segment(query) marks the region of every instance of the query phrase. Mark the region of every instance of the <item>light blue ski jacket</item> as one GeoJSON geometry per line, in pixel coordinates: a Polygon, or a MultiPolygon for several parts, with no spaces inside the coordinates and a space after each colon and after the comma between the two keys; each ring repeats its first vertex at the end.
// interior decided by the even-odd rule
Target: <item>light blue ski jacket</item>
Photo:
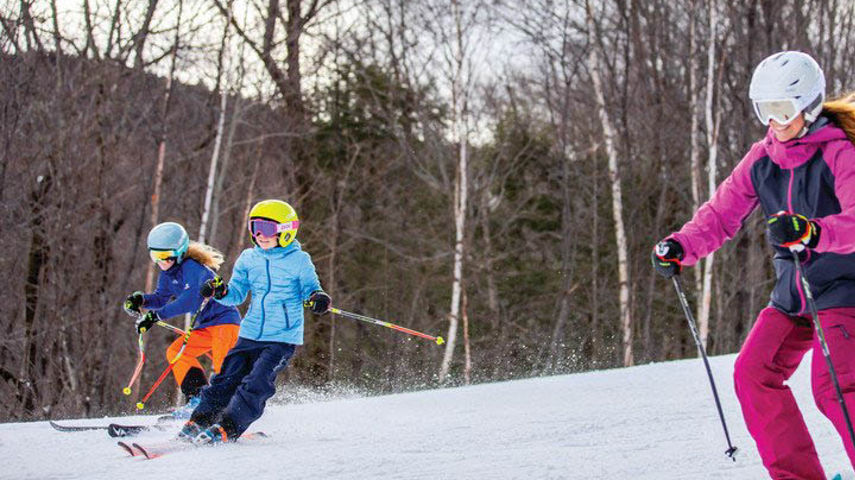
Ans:
{"type": "Polygon", "coordinates": [[[310,255],[302,250],[300,245],[296,240],[285,247],[277,247],[267,250],[257,247],[244,250],[236,261],[228,287],[227,295],[217,301],[224,305],[238,305],[244,302],[248,293],[252,293],[251,305],[241,323],[239,336],[250,340],[280,342],[302,345],[304,329],[304,310],[303,303],[314,292],[322,289],[310,255]]]}

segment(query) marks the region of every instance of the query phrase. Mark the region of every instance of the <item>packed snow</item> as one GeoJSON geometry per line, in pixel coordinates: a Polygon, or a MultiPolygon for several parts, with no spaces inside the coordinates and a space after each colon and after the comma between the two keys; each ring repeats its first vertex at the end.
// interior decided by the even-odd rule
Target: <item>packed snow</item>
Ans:
{"type": "MultiPolygon", "coordinates": [[[[739,449],[735,463],[725,456],[726,444],[702,362],[698,359],[651,364],[636,367],[383,396],[269,405],[263,417],[250,429],[266,431],[271,437],[224,446],[193,448],[151,460],[126,455],[104,431],[63,433],[53,430],[47,422],[0,424],[0,479],[224,478],[254,480],[292,478],[337,479],[755,479],[767,477],[754,445],[745,428],[733,390],[731,377],[735,355],[710,358],[732,440],[739,449]]],[[[817,410],[809,393],[809,355],[790,382],[810,429],[827,473],[852,472],[839,438],[825,418],[817,410]]],[[[64,420],[66,424],[155,423],[155,416],[64,420]]],[[[157,442],[174,435],[174,431],[144,433],[134,439],[140,443],[157,442]]]]}

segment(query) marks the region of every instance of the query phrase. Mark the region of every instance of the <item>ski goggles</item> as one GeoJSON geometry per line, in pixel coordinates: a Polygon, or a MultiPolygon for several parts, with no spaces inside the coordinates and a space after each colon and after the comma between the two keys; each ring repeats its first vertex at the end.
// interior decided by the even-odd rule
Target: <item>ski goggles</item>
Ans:
{"type": "Polygon", "coordinates": [[[175,250],[149,250],[150,257],[152,261],[156,263],[164,261],[173,260],[179,257],[179,253],[175,250]]]}
{"type": "Polygon", "coordinates": [[[254,237],[262,236],[269,237],[275,236],[276,234],[288,231],[295,230],[299,227],[299,222],[298,220],[280,223],[274,221],[259,219],[253,219],[249,221],[248,227],[251,234],[254,237]]]}
{"type": "Polygon", "coordinates": [[[775,120],[778,124],[787,125],[797,118],[801,110],[799,109],[795,99],[788,99],[764,100],[754,101],[753,104],[756,115],[764,125],[769,125],[770,119],[775,120]]]}

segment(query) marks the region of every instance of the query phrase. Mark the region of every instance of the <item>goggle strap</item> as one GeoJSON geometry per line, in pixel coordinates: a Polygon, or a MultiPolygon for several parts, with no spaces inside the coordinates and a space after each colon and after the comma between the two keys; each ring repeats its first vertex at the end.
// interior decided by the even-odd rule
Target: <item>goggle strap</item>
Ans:
{"type": "Polygon", "coordinates": [[[279,233],[291,230],[297,229],[299,226],[299,220],[286,222],[277,224],[277,233],[279,233]]]}
{"type": "Polygon", "coordinates": [[[816,108],[822,101],[822,94],[820,94],[816,96],[816,98],[802,111],[809,112],[816,108]]]}

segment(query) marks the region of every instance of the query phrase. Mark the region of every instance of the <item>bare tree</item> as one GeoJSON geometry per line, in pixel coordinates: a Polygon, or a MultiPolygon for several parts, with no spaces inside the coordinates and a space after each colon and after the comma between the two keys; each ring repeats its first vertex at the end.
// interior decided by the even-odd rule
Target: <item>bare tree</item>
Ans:
{"type": "MultiPolygon", "coordinates": [[[[445,351],[439,371],[439,378],[441,382],[445,380],[450,370],[456,345],[458,325],[461,313],[464,277],[464,263],[469,181],[469,121],[468,114],[471,75],[470,71],[471,33],[468,32],[477,13],[478,7],[464,6],[457,0],[450,0],[453,26],[447,38],[451,45],[447,59],[451,83],[452,111],[452,138],[457,148],[457,157],[453,201],[453,217],[455,227],[452,290],[448,330],[445,351]]],[[[471,362],[467,357],[466,362],[471,362]]]]}
{"type": "MultiPolygon", "coordinates": [[[[717,184],[718,133],[720,122],[720,109],[716,108],[714,101],[716,90],[716,46],[719,41],[717,37],[718,18],[717,14],[718,8],[716,0],[709,0],[708,7],[710,30],[707,45],[707,67],[705,113],[706,139],[708,150],[708,160],[707,169],[708,177],[707,190],[711,196],[717,184]]],[[[710,316],[712,296],[714,265],[714,253],[707,256],[703,263],[703,281],[698,309],[699,332],[702,343],[707,346],[710,329],[710,316]]]]}
{"type": "MultiPolygon", "coordinates": [[[[166,82],[166,87],[162,101],[161,124],[158,141],[158,152],[151,198],[151,209],[150,222],[152,226],[158,225],[161,190],[166,152],[167,130],[167,118],[169,114],[172,97],[174,79],[178,54],[180,47],[180,34],[182,22],[183,1],[179,0],[178,14],[175,25],[175,31],[170,63],[169,73],[166,82]]],[[[147,263],[145,287],[146,291],[152,291],[156,266],[147,263]]]]}
{"type": "Polygon", "coordinates": [[[598,30],[594,18],[594,13],[589,1],[586,0],[586,14],[588,30],[589,47],[588,65],[596,100],[608,161],[612,195],[612,208],[617,248],[619,283],[619,297],[624,367],[634,364],[633,349],[633,327],[630,306],[630,294],[628,252],[627,242],[623,216],[623,198],[620,172],[618,162],[618,154],[614,144],[614,128],[611,122],[606,105],[600,72],[601,68],[598,51],[601,46],[596,39],[598,30]]]}
{"type": "Polygon", "coordinates": [[[228,103],[230,78],[228,60],[229,38],[232,16],[232,4],[230,0],[226,7],[228,12],[223,33],[218,64],[217,83],[220,87],[220,104],[216,132],[208,176],[198,238],[198,242],[205,243],[209,216],[211,211],[213,198],[215,194],[215,190],[217,175],[217,168],[225,127],[225,121],[228,103]]]}

